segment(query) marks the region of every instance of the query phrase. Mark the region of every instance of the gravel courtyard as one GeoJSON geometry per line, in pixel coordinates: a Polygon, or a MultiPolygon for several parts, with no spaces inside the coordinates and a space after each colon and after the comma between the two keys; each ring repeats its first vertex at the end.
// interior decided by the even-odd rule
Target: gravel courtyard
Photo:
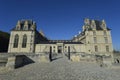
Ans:
{"type": "Polygon", "coordinates": [[[2,73],[1,71],[0,74],[0,80],[120,80],[120,68],[106,68],[98,67],[100,66],[94,63],[84,62],[86,63],[82,62],[72,62],[68,60],[64,55],[62,58],[57,59],[52,62],[48,63],[36,63],[30,64],[20,68],[16,69],[12,71],[2,73]]]}

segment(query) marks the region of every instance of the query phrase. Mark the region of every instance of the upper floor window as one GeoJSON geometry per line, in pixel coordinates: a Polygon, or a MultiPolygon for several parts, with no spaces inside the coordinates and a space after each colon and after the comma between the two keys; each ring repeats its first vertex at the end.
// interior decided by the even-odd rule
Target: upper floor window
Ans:
{"type": "Polygon", "coordinates": [[[98,38],[94,37],[94,43],[97,43],[97,39],[98,38]]]}
{"type": "Polygon", "coordinates": [[[106,37],[104,37],[105,43],[108,43],[108,38],[106,37]]]}
{"type": "Polygon", "coordinates": [[[106,31],[103,31],[104,35],[107,35],[106,31]]]}
{"type": "Polygon", "coordinates": [[[96,35],[96,33],[97,32],[93,31],[93,35],[96,35]]]}
{"type": "Polygon", "coordinates": [[[27,35],[23,35],[23,37],[22,48],[25,48],[27,44],[27,35]]]}
{"type": "Polygon", "coordinates": [[[109,52],[109,46],[106,46],[106,52],[109,52]]]}
{"type": "Polygon", "coordinates": [[[16,48],[18,47],[19,37],[19,35],[17,33],[14,38],[14,43],[13,47],[16,48]]]}
{"type": "Polygon", "coordinates": [[[98,52],[98,46],[95,46],[95,52],[98,52]]]}

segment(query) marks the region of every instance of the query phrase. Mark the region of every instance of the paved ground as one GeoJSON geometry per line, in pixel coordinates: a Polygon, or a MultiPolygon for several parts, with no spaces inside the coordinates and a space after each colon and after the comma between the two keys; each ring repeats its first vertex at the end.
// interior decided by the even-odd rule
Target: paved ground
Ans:
{"type": "Polygon", "coordinates": [[[120,80],[120,68],[117,69],[113,68],[112,69],[108,68],[102,68],[98,66],[98,65],[94,63],[90,63],[86,62],[85,63],[81,62],[70,62],[64,55],[63,57],[59,57],[59,58],[50,63],[36,63],[30,64],[25,66],[6,73],[0,73],[0,80],[120,80]]]}

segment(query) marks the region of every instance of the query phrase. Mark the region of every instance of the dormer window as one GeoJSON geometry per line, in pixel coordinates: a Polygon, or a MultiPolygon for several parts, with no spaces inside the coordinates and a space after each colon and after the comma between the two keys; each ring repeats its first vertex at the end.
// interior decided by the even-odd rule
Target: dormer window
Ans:
{"type": "Polygon", "coordinates": [[[104,20],[102,20],[101,28],[102,27],[104,29],[106,29],[106,24],[104,20]]]}
{"type": "Polygon", "coordinates": [[[89,19],[85,19],[84,21],[85,25],[90,25],[90,23],[89,19]]]}
{"type": "Polygon", "coordinates": [[[91,27],[92,29],[96,29],[96,25],[94,20],[92,20],[91,23],[91,27]]]}
{"type": "Polygon", "coordinates": [[[20,26],[18,26],[17,25],[16,30],[20,30],[20,26]]]}
{"type": "Polygon", "coordinates": [[[105,28],[107,26],[104,24],[101,25],[105,28]]]}
{"type": "Polygon", "coordinates": [[[24,30],[28,30],[28,27],[26,26],[24,26],[24,30]]]}

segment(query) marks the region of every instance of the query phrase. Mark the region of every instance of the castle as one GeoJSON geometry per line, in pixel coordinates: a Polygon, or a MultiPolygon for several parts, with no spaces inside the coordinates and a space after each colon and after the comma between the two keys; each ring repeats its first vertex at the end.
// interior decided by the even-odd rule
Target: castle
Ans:
{"type": "Polygon", "coordinates": [[[31,20],[19,20],[16,25],[11,31],[9,45],[8,53],[19,53],[17,54],[24,53],[36,53],[34,54],[48,53],[50,52],[58,54],[59,53],[69,53],[67,52],[76,53],[81,53],[92,54],[97,55],[95,54],[102,55],[106,55],[108,56],[112,54],[113,50],[111,34],[111,29],[108,28],[105,21],[104,20],[100,21],[96,20],[91,20],[87,18],[84,21],[83,29],[82,30],[79,34],[74,36],[71,40],[50,40],[41,32],[43,31],[38,32],[36,28],[37,27],[35,22],[31,20]]]}

